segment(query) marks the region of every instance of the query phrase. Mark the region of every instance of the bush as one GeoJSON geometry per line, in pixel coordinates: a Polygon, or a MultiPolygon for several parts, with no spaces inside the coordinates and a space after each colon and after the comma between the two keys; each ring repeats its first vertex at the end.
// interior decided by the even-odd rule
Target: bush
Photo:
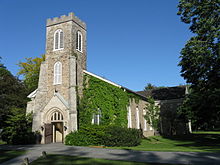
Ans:
{"type": "Polygon", "coordinates": [[[105,127],[103,126],[92,125],[90,126],[83,126],[79,128],[81,129],[75,132],[72,132],[66,136],[65,140],[65,144],[70,145],[82,146],[95,145],[102,145],[103,141],[104,131],[105,127]]]}
{"type": "Polygon", "coordinates": [[[111,126],[106,128],[104,140],[104,145],[109,146],[136,146],[140,144],[141,142],[141,140],[142,134],[140,130],[132,128],[124,128],[113,126],[111,126]]]}
{"type": "Polygon", "coordinates": [[[92,126],[80,127],[80,130],[71,133],[66,136],[65,140],[65,144],[70,145],[82,146],[95,145],[115,146],[135,146],[140,144],[141,140],[141,131],[136,129],[117,127],[119,126],[106,126],[90,125],[92,126]]]}

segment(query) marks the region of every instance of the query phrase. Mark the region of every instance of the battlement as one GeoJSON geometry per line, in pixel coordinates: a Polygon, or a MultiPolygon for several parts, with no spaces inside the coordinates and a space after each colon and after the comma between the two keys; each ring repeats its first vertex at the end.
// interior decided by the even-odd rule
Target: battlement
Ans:
{"type": "Polygon", "coordinates": [[[81,21],[78,17],[73,14],[75,13],[70,12],[72,13],[70,13],[67,15],[63,15],[59,17],[55,17],[51,19],[49,19],[51,18],[47,19],[47,23],[46,26],[49,26],[62,23],[64,22],[73,21],[83,28],[86,29],[86,25],[85,22],[81,21]]]}

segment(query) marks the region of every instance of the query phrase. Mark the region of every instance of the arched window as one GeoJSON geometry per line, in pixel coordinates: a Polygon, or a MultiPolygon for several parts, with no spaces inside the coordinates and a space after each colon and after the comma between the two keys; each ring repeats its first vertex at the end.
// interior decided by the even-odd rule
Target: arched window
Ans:
{"type": "Polygon", "coordinates": [[[146,112],[145,108],[143,111],[143,115],[144,127],[144,131],[147,131],[147,122],[145,118],[146,112]]]}
{"type": "Polygon", "coordinates": [[[77,31],[76,38],[76,50],[77,50],[81,52],[82,52],[83,48],[83,41],[82,43],[83,39],[82,34],[80,31],[77,31]]]}
{"type": "Polygon", "coordinates": [[[139,114],[139,109],[140,108],[136,107],[136,128],[139,129],[140,129],[140,125],[139,114]]]}
{"type": "Polygon", "coordinates": [[[59,29],[55,31],[54,36],[54,50],[59,50],[64,48],[64,41],[63,43],[64,38],[63,31],[60,29],[59,29]]]}
{"type": "Polygon", "coordinates": [[[53,113],[51,117],[51,121],[63,121],[63,115],[59,112],[57,111],[53,113]]]}
{"type": "Polygon", "coordinates": [[[60,62],[56,62],[54,65],[54,85],[59,84],[63,83],[62,82],[62,63],[60,62]]]}
{"type": "Polygon", "coordinates": [[[132,121],[131,116],[132,118],[131,113],[131,107],[129,105],[128,108],[127,116],[128,122],[128,128],[132,128],[132,121]]]}

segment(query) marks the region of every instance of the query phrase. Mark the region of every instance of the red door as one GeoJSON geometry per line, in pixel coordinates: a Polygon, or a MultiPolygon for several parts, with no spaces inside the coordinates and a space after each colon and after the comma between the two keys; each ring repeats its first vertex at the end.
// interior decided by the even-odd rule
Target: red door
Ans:
{"type": "Polygon", "coordinates": [[[45,124],[45,144],[52,143],[53,135],[53,133],[52,124],[45,124]]]}

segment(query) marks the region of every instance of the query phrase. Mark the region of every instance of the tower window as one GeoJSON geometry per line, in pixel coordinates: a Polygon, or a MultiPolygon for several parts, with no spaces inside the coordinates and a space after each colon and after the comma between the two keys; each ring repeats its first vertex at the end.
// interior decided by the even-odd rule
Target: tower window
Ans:
{"type": "Polygon", "coordinates": [[[82,40],[83,42],[82,33],[79,31],[77,31],[76,38],[76,50],[80,51],[81,53],[82,51],[83,45],[82,42],[83,44],[82,40]]]}
{"type": "Polygon", "coordinates": [[[62,63],[60,62],[56,62],[54,65],[54,85],[61,84],[62,80],[62,63]]]}
{"type": "Polygon", "coordinates": [[[57,29],[59,30],[55,31],[54,36],[54,50],[60,50],[64,48],[64,39],[63,41],[64,37],[63,32],[61,29],[57,29]]]}

